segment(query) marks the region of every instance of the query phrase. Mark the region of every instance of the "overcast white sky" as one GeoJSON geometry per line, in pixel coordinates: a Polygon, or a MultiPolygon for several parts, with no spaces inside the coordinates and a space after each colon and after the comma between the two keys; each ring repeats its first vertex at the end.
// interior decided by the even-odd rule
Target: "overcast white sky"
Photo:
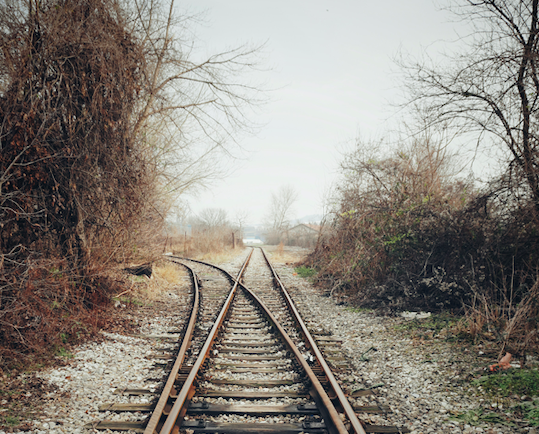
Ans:
{"type": "Polygon", "coordinates": [[[322,194],[335,178],[343,143],[350,142],[360,133],[362,137],[381,137],[400,117],[389,103],[398,99],[402,94],[396,67],[392,59],[402,50],[417,56],[427,47],[435,52],[440,41],[455,39],[454,24],[446,12],[440,11],[433,0],[226,0],[185,0],[180,6],[194,12],[207,11],[205,25],[196,29],[198,36],[213,52],[248,43],[258,44],[266,42],[265,67],[269,70],[260,77],[271,88],[270,101],[254,121],[264,125],[256,136],[246,136],[239,142],[248,152],[247,159],[234,163],[235,172],[198,197],[188,200],[194,213],[208,207],[224,208],[233,221],[237,210],[247,210],[251,224],[261,222],[269,204],[271,193],[284,184],[292,184],[301,196],[296,207],[296,217],[321,213],[322,194]]]}

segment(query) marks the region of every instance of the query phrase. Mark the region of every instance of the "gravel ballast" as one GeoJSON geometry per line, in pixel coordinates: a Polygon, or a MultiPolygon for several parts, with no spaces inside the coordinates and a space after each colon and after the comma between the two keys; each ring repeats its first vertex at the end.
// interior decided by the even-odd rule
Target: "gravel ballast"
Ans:
{"type": "Polygon", "coordinates": [[[290,292],[304,319],[310,322],[311,330],[321,329],[342,340],[342,350],[352,369],[350,373],[340,376],[343,384],[348,384],[349,389],[368,389],[374,387],[374,396],[358,398],[356,403],[366,405],[388,405],[393,411],[383,416],[362,416],[363,421],[378,425],[395,425],[409,428],[413,434],[437,433],[466,434],[476,433],[497,434],[522,433],[538,433],[537,428],[526,426],[508,426],[500,424],[482,424],[478,422],[473,426],[454,417],[471,410],[488,407],[504,416],[502,404],[488,401],[474,394],[469,385],[469,379],[472,374],[476,376],[497,360],[481,356],[481,352],[465,346],[448,342],[443,338],[418,339],[401,330],[408,320],[401,317],[378,316],[373,312],[350,308],[324,295],[310,284],[308,280],[297,276],[292,267],[277,264],[275,268],[284,284],[290,292]]]}
{"type": "MultiPolygon", "coordinates": [[[[357,403],[365,405],[388,405],[393,411],[384,415],[366,415],[360,417],[371,424],[407,427],[414,434],[439,433],[483,433],[487,434],[538,433],[535,428],[526,426],[512,427],[499,424],[479,424],[474,426],[453,417],[463,412],[486,405],[481,397],[472,395],[466,380],[469,374],[495,361],[487,358],[480,358],[473,348],[467,349],[440,339],[420,340],[398,330],[396,326],[403,323],[405,319],[378,316],[370,312],[354,311],[323,295],[306,280],[296,275],[291,266],[275,263],[277,271],[286,287],[291,291],[294,301],[311,328],[324,330],[343,341],[341,347],[350,368],[338,378],[351,390],[375,387],[373,396],[357,398],[357,403]]],[[[116,420],[141,420],[142,414],[99,412],[98,407],[105,403],[151,402],[151,395],[127,396],[115,393],[116,389],[134,388],[155,389],[159,384],[148,380],[160,378],[164,375],[163,369],[155,368],[153,354],[173,349],[174,343],[167,340],[141,338],[114,333],[105,333],[101,342],[89,342],[72,350],[73,358],[64,366],[44,370],[37,374],[57,388],[43,396],[41,416],[29,433],[86,433],[95,431],[83,427],[88,423],[105,419],[116,420]]],[[[178,329],[183,317],[170,311],[141,310],[132,314],[134,319],[141,327],[140,334],[165,335],[171,330],[178,329]]],[[[165,306],[188,306],[188,283],[183,283],[176,291],[164,293],[159,304],[165,306]]],[[[244,258],[244,254],[223,267],[234,271],[244,258]]]]}

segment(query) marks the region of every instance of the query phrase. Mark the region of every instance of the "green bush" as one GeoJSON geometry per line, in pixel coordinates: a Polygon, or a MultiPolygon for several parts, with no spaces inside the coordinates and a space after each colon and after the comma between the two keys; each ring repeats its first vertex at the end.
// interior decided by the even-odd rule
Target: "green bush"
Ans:
{"type": "Polygon", "coordinates": [[[297,267],[296,266],[295,271],[300,277],[305,278],[309,278],[314,276],[317,272],[315,269],[305,266],[301,266],[297,267]]]}
{"type": "Polygon", "coordinates": [[[534,396],[539,396],[539,371],[535,369],[509,369],[511,370],[497,372],[491,375],[477,379],[472,382],[474,385],[479,386],[489,395],[494,396],[508,397],[514,395],[523,396],[521,395],[534,396]]]}

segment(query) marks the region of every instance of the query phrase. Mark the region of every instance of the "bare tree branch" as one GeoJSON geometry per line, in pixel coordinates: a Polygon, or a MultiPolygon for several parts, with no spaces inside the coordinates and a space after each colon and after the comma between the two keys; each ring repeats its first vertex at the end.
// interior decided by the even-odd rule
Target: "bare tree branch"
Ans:
{"type": "Polygon", "coordinates": [[[432,125],[451,123],[468,134],[473,132],[485,142],[489,137],[509,151],[508,165],[515,164],[539,210],[539,163],[538,159],[539,129],[539,78],[537,70],[539,58],[538,39],[538,0],[508,2],[497,0],[474,1],[470,0],[458,0],[453,2],[451,10],[464,21],[470,22],[473,32],[465,40],[468,44],[468,52],[454,55],[448,59],[448,64],[441,67],[418,62],[412,63],[406,61],[400,62],[407,74],[407,84],[414,104],[419,104],[430,116],[432,125]]]}

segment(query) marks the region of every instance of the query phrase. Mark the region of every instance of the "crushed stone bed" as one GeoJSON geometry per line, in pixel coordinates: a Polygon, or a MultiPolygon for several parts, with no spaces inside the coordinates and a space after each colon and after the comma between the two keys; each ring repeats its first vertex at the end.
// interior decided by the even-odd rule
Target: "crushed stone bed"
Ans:
{"type": "MultiPolygon", "coordinates": [[[[138,421],[144,416],[140,413],[99,411],[99,406],[106,403],[151,403],[153,395],[130,396],[114,393],[118,389],[148,389],[153,392],[161,386],[157,380],[165,377],[165,370],[153,365],[161,360],[154,359],[154,355],[172,352],[177,346],[174,340],[138,337],[147,335],[171,337],[175,335],[169,332],[182,326],[185,318],[183,314],[190,302],[190,287],[187,282],[178,286],[175,290],[164,293],[158,301],[151,302],[150,306],[122,314],[138,324],[139,330],[136,336],[102,332],[103,338],[100,342],[90,342],[80,345],[72,350],[72,358],[68,359],[66,366],[44,369],[36,375],[52,385],[57,389],[41,397],[40,409],[41,417],[33,422],[34,428],[23,432],[33,434],[82,434],[99,431],[85,428],[86,424],[106,419],[117,421],[138,421]]],[[[7,431],[0,430],[0,434],[7,434],[7,431]]]]}
{"type": "MultiPolygon", "coordinates": [[[[486,434],[539,433],[534,427],[514,427],[496,424],[480,424],[475,426],[451,418],[457,414],[482,406],[484,400],[471,394],[466,379],[469,374],[495,361],[477,355],[474,351],[439,339],[416,340],[394,327],[405,319],[377,316],[370,312],[356,312],[339,305],[332,299],[324,296],[306,280],[296,275],[292,267],[274,262],[274,266],[308,324],[311,330],[324,330],[343,341],[339,346],[351,368],[346,373],[337,375],[344,386],[354,390],[375,387],[374,395],[357,397],[354,402],[359,405],[388,405],[393,412],[383,415],[360,415],[361,420],[378,425],[395,425],[409,428],[413,434],[441,433],[456,434],[482,433],[486,434]],[[371,347],[377,348],[368,352],[368,362],[361,358],[371,347]]],[[[46,369],[38,373],[39,377],[51,383],[57,390],[45,394],[41,410],[43,414],[28,433],[35,434],[86,433],[98,431],[84,428],[85,424],[105,419],[116,420],[141,420],[141,413],[114,413],[97,411],[102,403],[146,403],[152,400],[152,395],[128,396],[113,393],[117,389],[133,388],[158,389],[159,383],[147,380],[164,377],[163,369],[153,367],[155,361],[151,356],[164,350],[172,350],[175,344],[171,341],[127,336],[116,333],[104,333],[104,341],[86,343],[75,348],[67,366],[46,369]]],[[[168,310],[160,313],[156,310],[141,309],[132,313],[133,318],[141,327],[140,334],[164,335],[177,327],[182,313],[175,314],[168,310]]],[[[188,307],[188,282],[179,284],[176,293],[164,293],[160,302],[164,306],[173,304],[188,307]]],[[[223,267],[235,273],[246,255],[242,254],[223,267]]],[[[9,432],[0,429],[0,434],[9,432]]]]}
{"type": "Polygon", "coordinates": [[[368,423],[379,425],[395,425],[409,428],[412,434],[442,433],[455,434],[483,433],[488,434],[539,433],[538,428],[527,426],[520,427],[495,424],[478,424],[474,426],[452,417],[484,405],[484,399],[473,395],[466,379],[471,374],[485,368],[497,360],[481,357],[474,351],[459,344],[452,344],[441,339],[420,340],[411,337],[395,328],[407,320],[400,318],[380,316],[368,311],[357,311],[336,303],[334,299],[325,296],[305,279],[297,276],[292,267],[276,263],[275,268],[285,286],[290,292],[303,318],[309,322],[309,330],[325,330],[342,341],[341,347],[352,369],[351,373],[337,377],[352,390],[375,387],[373,396],[358,397],[355,401],[358,405],[388,405],[393,412],[386,415],[360,415],[360,419],[368,423]],[[362,361],[360,357],[370,350],[365,356],[369,361],[362,361]]]}

